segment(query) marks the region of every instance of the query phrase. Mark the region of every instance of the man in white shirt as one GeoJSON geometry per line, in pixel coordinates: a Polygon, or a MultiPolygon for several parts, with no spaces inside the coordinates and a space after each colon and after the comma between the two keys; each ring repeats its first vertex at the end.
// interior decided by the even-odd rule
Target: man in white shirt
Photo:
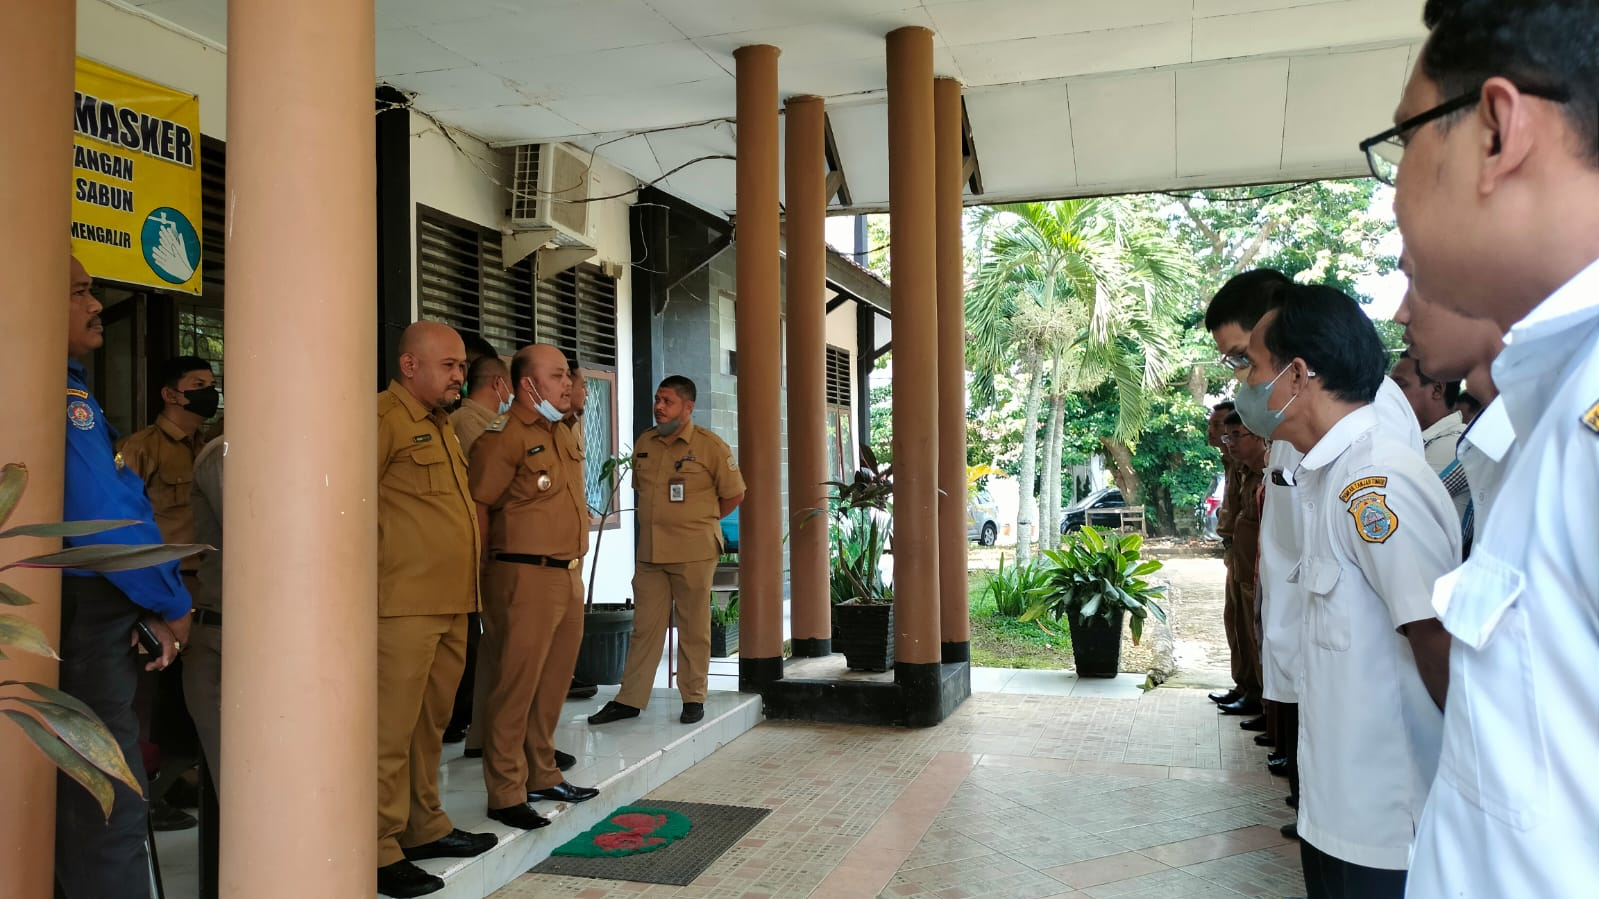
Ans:
{"type": "Polygon", "coordinates": [[[1292,285],[1281,290],[1250,336],[1247,373],[1234,401],[1249,428],[1306,453],[1290,479],[1296,486],[1303,552],[1290,579],[1304,592],[1300,705],[1301,800],[1297,825],[1309,899],[1401,897],[1411,842],[1435,768],[1447,679],[1448,638],[1428,602],[1430,588],[1460,557],[1460,527],[1446,492],[1419,452],[1389,434],[1372,407],[1384,379],[1385,355],[1373,325],[1353,299],[1330,287],[1292,285]]]}
{"type": "MultiPolygon", "coordinates": [[[[1289,580],[1301,557],[1302,543],[1292,476],[1303,454],[1286,440],[1271,441],[1264,483],[1266,498],[1261,522],[1259,563],[1263,696],[1274,705],[1278,721],[1277,746],[1286,758],[1290,787],[1289,804],[1297,807],[1299,790],[1298,741],[1298,682],[1304,596],[1299,584],[1289,580]]],[[[1287,275],[1268,269],[1258,269],[1235,276],[1219,289],[1207,308],[1205,324],[1222,356],[1221,360],[1242,382],[1251,368],[1247,354],[1252,332],[1280,290],[1293,286],[1287,275]]],[[[1391,379],[1383,378],[1373,407],[1385,433],[1420,453],[1422,446],[1419,425],[1402,392],[1391,379]]],[[[1245,419],[1245,426],[1261,436],[1262,422],[1245,419]]],[[[1284,836],[1294,836],[1293,824],[1284,828],[1284,836]]]]}
{"type": "Polygon", "coordinates": [[[1460,392],[1459,380],[1440,380],[1435,372],[1423,371],[1414,355],[1408,349],[1402,352],[1389,375],[1405,394],[1421,426],[1425,459],[1438,475],[1455,460],[1454,447],[1465,428],[1463,417],[1454,407],[1460,392]]]}
{"type": "Polygon", "coordinates": [[[1599,653],[1599,347],[1599,54],[1599,11],[1592,0],[1429,0],[1423,17],[1431,30],[1395,114],[1396,128],[1365,143],[1381,154],[1378,174],[1396,180],[1395,206],[1418,294],[1506,328],[1506,346],[1491,370],[1517,444],[1468,562],[1434,592],[1453,641],[1448,708],[1438,776],[1417,836],[1409,895],[1417,898],[1591,896],[1599,886],[1599,683],[1592,670],[1599,653]]]}

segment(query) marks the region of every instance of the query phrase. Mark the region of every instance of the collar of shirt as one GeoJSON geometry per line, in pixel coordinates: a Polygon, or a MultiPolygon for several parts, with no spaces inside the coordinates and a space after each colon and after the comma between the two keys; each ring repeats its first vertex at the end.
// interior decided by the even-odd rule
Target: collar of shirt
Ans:
{"type": "Polygon", "coordinates": [[[69,380],[75,379],[79,383],[86,383],[86,369],[83,363],[77,359],[69,357],[67,365],[69,380]]]}
{"type": "Polygon", "coordinates": [[[682,425],[680,429],[669,436],[660,434],[658,428],[652,429],[654,438],[663,443],[669,445],[677,439],[687,443],[691,440],[695,432],[695,426],[691,419],[682,425]]]}
{"type": "Polygon", "coordinates": [[[421,421],[425,419],[430,419],[436,422],[447,419],[447,415],[441,410],[432,410],[415,397],[408,388],[396,379],[391,381],[389,389],[397,398],[406,409],[414,421],[421,421]]]}
{"type": "Polygon", "coordinates": [[[1502,461],[1515,440],[1515,432],[1504,403],[1497,396],[1480,413],[1461,437],[1461,441],[1470,445],[1494,462],[1502,461]]]}
{"type": "Polygon", "coordinates": [[[1423,431],[1422,438],[1424,445],[1428,445],[1438,438],[1453,434],[1457,435],[1464,430],[1464,421],[1462,415],[1456,411],[1448,414],[1423,431]]]}
{"type": "Polygon", "coordinates": [[[1333,426],[1308,452],[1300,464],[1301,470],[1320,470],[1337,458],[1352,444],[1359,435],[1376,427],[1377,421],[1375,410],[1368,404],[1351,412],[1333,426]]]}
{"type": "Polygon", "coordinates": [[[494,408],[479,402],[469,396],[465,396],[462,401],[462,408],[470,407],[479,414],[489,419],[493,419],[497,414],[494,408]]]}
{"type": "Polygon", "coordinates": [[[1599,260],[1590,265],[1547,298],[1512,328],[1505,338],[1505,347],[1493,363],[1492,375],[1516,432],[1529,435],[1546,410],[1551,386],[1559,381],[1575,354],[1585,347],[1593,328],[1593,319],[1599,316],[1599,260]]]}
{"type": "Polygon", "coordinates": [[[514,402],[509,414],[524,425],[551,431],[553,423],[523,402],[514,402]]]}
{"type": "Polygon", "coordinates": [[[199,449],[200,439],[198,430],[194,435],[187,435],[173,422],[163,415],[157,415],[156,424],[160,432],[172,442],[188,445],[197,450],[199,449]]]}

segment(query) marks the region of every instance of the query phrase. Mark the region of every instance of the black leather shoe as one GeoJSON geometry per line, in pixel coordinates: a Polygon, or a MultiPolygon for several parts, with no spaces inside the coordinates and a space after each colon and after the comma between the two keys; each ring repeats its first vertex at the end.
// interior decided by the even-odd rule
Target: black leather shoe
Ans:
{"type": "Polygon", "coordinates": [[[1266,767],[1271,775],[1282,777],[1288,776],[1288,763],[1286,758],[1279,760],[1269,760],[1266,767]]]}
{"type": "Polygon", "coordinates": [[[704,708],[703,703],[689,702],[685,702],[680,717],[680,722],[684,724],[692,724],[701,721],[704,717],[704,708]]]}
{"type": "Polygon", "coordinates": [[[590,725],[599,725],[636,717],[641,713],[639,709],[613,701],[608,701],[602,709],[586,718],[590,725]]]}
{"type": "Polygon", "coordinates": [[[1276,763],[1285,762],[1286,758],[1286,754],[1279,750],[1277,750],[1270,753],[1267,758],[1267,763],[1276,763]]]}
{"type": "Polygon", "coordinates": [[[572,681],[566,698],[579,700],[591,698],[597,694],[598,690],[597,685],[585,682],[574,677],[572,681]]]}
{"type": "Polygon", "coordinates": [[[528,801],[552,801],[574,803],[580,803],[599,795],[599,790],[591,787],[579,787],[563,781],[552,787],[527,792],[528,801]]]}
{"type": "Polygon", "coordinates": [[[1240,728],[1247,731],[1263,732],[1266,727],[1266,720],[1264,716],[1259,716],[1240,723],[1240,728]]]}
{"type": "Polygon", "coordinates": [[[1229,704],[1243,698],[1243,694],[1234,689],[1223,692],[1214,692],[1207,694],[1207,698],[1211,701],[1219,705],[1229,704]]]}
{"type": "Polygon", "coordinates": [[[412,861],[435,858],[468,858],[478,856],[491,849],[498,843],[495,834],[466,832],[456,828],[440,839],[414,847],[401,849],[406,859],[412,861]]]}
{"type": "Polygon", "coordinates": [[[554,752],[555,764],[558,770],[565,771],[575,766],[576,760],[574,756],[556,749],[554,752]]]}
{"type": "Polygon", "coordinates": [[[1291,823],[1281,826],[1280,831],[1281,835],[1288,839],[1297,841],[1299,838],[1297,831],[1296,823],[1291,823]]]}
{"type": "Polygon", "coordinates": [[[1276,747],[1276,742],[1272,737],[1264,733],[1255,735],[1254,740],[1255,744],[1263,747],[1267,746],[1276,747]]]}
{"type": "Polygon", "coordinates": [[[528,803],[524,803],[498,809],[491,808],[486,812],[489,819],[523,830],[532,830],[545,827],[550,823],[548,819],[541,815],[528,803]]]}
{"type": "Polygon", "coordinates": [[[1235,715],[1260,715],[1263,710],[1259,700],[1255,700],[1245,697],[1231,703],[1218,705],[1218,709],[1222,714],[1235,715]]]}
{"type": "Polygon", "coordinates": [[[199,821],[196,817],[168,804],[164,801],[158,800],[149,807],[148,813],[151,829],[160,832],[169,832],[187,830],[197,827],[199,821]]]}
{"type": "Polygon", "coordinates": [[[463,750],[463,758],[472,758],[470,759],[481,758],[483,755],[483,748],[467,748],[463,750]]]}
{"type": "Polygon", "coordinates": [[[444,881],[408,861],[401,861],[377,868],[377,889],[380,894],[398,899],[427,895],[443,889],[444,881]]]}

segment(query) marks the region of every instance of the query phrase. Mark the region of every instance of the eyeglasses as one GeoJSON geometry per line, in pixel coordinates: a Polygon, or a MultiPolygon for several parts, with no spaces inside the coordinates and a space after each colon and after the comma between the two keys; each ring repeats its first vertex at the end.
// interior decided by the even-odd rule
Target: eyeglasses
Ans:
{"type": "MultiPolygon", "coordinates": [[[[1391,128],[1361,142],[1359,147],[1366,157],[1371,173],[1379,182],[1391,186],[1395,184],[1400,163],[1410,136],[1422,126],[1462,109],[1475,105],[1481,99],[1481,86],[1403,121],[1391,128]]],[[[1556,102],[1565,102],[1571,98],[1566,88],[1518,87],[1520,93],[1556,102]]]]}
{"type": "Polygon", "coordinates": [[[1246,355],[1238,353],[1223,354],[1218,361],[1220,365],[1228,368],[1236,372],[1250,367],[1251,363],[1246,355]]]}

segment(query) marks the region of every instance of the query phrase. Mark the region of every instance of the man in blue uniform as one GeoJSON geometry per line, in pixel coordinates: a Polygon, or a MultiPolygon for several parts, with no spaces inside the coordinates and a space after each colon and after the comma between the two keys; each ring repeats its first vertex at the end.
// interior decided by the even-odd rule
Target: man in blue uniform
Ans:
{"type": "MultiPolygon", "coordinates": [[[[143,783],[143,768],[138,747],[138,723],[133,707],[139,667],[157,671],[171,664],[188,638],[190,597],[180,579],[177,562],[105,575],[67,570],[62,582],[60,687],[96,711],[120,746],[129,766],[143,783]],[[134,627],[142,619],[162,642],[159,658],[137,656],[134,627]]],[[[121,465],[113,449],[116,437],[96,400],[89,393],[84,367],[78,360],[104,343],[100,302],[91,295],[92,279],[75,258],[71,262],[66,399],[64,520],[135,520],[137,524],[83,538],[65,540],[66,545],[105,543],[156,544],[163,542],[140,476],[121,465]]],[[[59,778],[57,799],[56,880],[66,899],[144,899],[149,891],[145,798],[119,785],[109,821],[90,793],[62,774],[59,778]]]]}

